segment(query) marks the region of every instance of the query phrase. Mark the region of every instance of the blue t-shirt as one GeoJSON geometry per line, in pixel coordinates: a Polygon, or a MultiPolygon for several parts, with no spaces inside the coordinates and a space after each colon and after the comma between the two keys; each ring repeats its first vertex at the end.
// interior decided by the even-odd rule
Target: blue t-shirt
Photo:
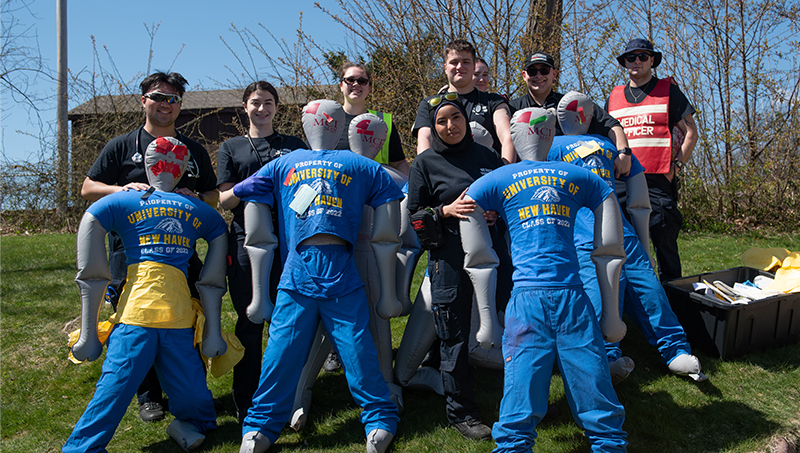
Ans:
{"type": "MultiPolygon", "coordinates": [[[[586,168],[603,179],[613,190],[614,187],[614,162],[618,154],[616,147],[608,138],[600,135],[589,135],[567,136],[555,136],[547,161],[565,161],[586,168]],[[591,154],[580,156],[579,147],[588,145],[592,150],[595,146],[599,149],[594,150],[591,154]]],[[[585,244],[593,242],[594,215],[592,211],[584,208],[579,211],[575,229],[575,244],[585,244]]],[[[620,179],[625,181],[638,174],[643,172],[644,168],[635,156],[631,155],[631,169],[628,175],[620,179]]],[[[623,215],[623,232],[625,237],[637,237],[634,228],[623,215]]]]}
{"type": "Polygon", "coordinates": [[[356,243],[364,206],[368,205],[374,209],[384,204],[404,197],[402,191],[380,164],[348,150],[297,150],[268,163],[255,174],[270,177],[274,183],[273,201],[278,203],[279,228],[284,234],[280,241],[282,256],[286,263],[279,288],[296,290],[312,297],[324,295],[332,297],[346,293],[363,286],[357,271],[351,280],[338,281],[325,290],[325,294],[316,293],[308,294],[296,285],[304,279],[298,275],[291,286],[288,282],[292,272],[300,272],[300,268],[291,264],[298,246],[303,240],[320,233],[331,234],[342,238],[352,246],[356,243]],[[300,189],[305,192],[314,191],[313,199],[305,210],[298,212],[290,207],[300,189]]]}
{"type": "Polygon", "coordinates": [[[107,231],[117,232],[121,237],[125,250],[127,265],[148,261],[167,264],[179,269],[186,275],[188,267],[188,262],[193,253],[193,247],[198,237],[210,242],[224,233],[227,226],[221,215],[206,203],[189,196],[159,191],[153,192],[147,200],[142,200],[143,191],[130,190],[118,192],[105,196],[90,206],[86,211],[94,216],[107,231]]]}
{"type": "Polygon", "coordinates": [[[514,287],[536,286],[550,288],[581,285],[577,256],[573,240],[573,231],[578,210],[584,206],[594,211],[613,191],[603,180],[585,169],[561,162],[546,162],[524,161],[519,163],[504,166],[476,180],[470,187],[467,193],[483,210],[496,210],[508,225],[511,241],[511,254],[514,267],[513,277],[514,287]]]}

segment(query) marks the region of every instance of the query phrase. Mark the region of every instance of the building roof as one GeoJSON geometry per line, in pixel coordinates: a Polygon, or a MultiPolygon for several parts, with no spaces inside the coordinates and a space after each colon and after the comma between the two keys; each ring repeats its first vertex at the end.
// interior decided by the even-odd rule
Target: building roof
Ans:
{"type": "MultiPolygon", "coordinates": [[[[102,113],[111,113],[116,111],[133,112],[141,110],[141,96],[137,93],[127,95],[105,95],[97,96],[79,105],[68,112],[68,118],[72,120],[87,115],[102,113]]],[[[241,107],[242,103],[242,89],[230,90],[186,91],[183,97],[182,110],[221,109],[231,109],[241,107]]],[[[323,86],[308,87],[276,88],[281,104],[306,104],[310,99],[303,94],[309,89],[317,92],[327,93],[331,96],[338,92],[335,85],[321,85],[323,86]]]]}

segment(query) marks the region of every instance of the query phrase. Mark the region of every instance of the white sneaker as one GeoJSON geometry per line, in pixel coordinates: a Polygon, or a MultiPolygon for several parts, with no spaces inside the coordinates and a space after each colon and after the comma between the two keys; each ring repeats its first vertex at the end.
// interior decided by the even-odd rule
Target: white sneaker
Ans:
{"type": "Polygon", "coordinates": [[[183,450],[188,451],[194,450],[200,447],[205,438],[191,422],[175,419],[166,427],[166,433],[173,439],[174,439],[183,450]]]}
{"type": "Polygon", "coordinates": [[[367,435],[366,450],[367,453],[384,453],[393,439],[394,435],[386,430],[380,429],[374,429],[367,435]]]}
{"type": "Polygon", "coordinates": [[[258,431],[252,431],[243,435],[242,442],[240,448],[239,453],[263,453],[267,451],[271,445],[271,443],[267,437],[258,431]]]}

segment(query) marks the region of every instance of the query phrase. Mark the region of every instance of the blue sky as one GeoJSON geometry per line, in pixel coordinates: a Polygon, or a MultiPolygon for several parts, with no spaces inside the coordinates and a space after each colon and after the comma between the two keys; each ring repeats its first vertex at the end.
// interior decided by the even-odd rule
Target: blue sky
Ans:
{"type": "MultiPolygon", "coordinates": [[[[260,29],[259,23],[264,24],[276,37],[285,39],[290,45],[294,40],[301,10],[303,14],[303,29],[321,44],[330,47],[344,48],[346,40],[342,28],[324,13],[313,7],[313,0],[271,1],[260,2],[239,0],[211,1],[206,0],[184,1],[161,1],[143,0],[138,2],[85,0],[67,0],[68,67],[72,73],[92,70],[93,58],[92,35],[102,56],[103,67],[110,67],[103,46],[107,49],[122,79],[128,82],[146,71],[150,44],[150,37],[145,27],[160,23],[154,42],[152,69],[169,69],[182,73],[189,82],[190,89],[214,89],[219,87],[217,82],[232,79],[232,73],[224,67],[241,68],[233,56],[220,39],[221,35],[239,51],[245,48],[230,29],[232,23],[238,28],[260,29]]],[[[39,123],[30,119],[27,110],[15,104],[4,90],[2,94],[2,162],[30,159],[36,160],[40,150],[39,141],[25,134],[38,135],[39,123]]],[[[23,25],[32,26],[31,33],[38,35],[38,43],[46,66],[56,73],[56,0],[24,0],[30,3],[29,10],[16,11],[15,15],[23,25]]],[[[43,105],[41,114],[44,121],[52,124],[55,120],[55,101],[53,95],[52,105],[43,105]]],[[[263,45],[276,54],[280,50],[262,30],[258,35],[263,45]]],[[[55,83],[42,79],[35,88],[44,93],[55,93],[55,83]]],[[[69,109],[74,107],[85,99],[70,99],[69,109]]]]}

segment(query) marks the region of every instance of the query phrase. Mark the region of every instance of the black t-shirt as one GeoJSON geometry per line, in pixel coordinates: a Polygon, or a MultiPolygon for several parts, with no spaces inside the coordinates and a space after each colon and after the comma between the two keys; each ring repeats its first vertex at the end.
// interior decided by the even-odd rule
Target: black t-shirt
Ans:
{"type": "MultiPolygon", "coordinates": [[[[294,136],[284,135],[275,132],[271,135],[263,138],[252,138],[252,145],[247,136],[237,136],[223,142],[220,146],[217,157],[217,163],[218,183],[237,183],[242,181],[253,174],[270,161],[283,154],[298,149],[308,149],[307,145],[299,138],[294,136]]],[[[232,211],[235,217],[243,216],[244,203],[240,203],[232,211]]]]}
{"type": "MultiPolygon", "coordinates": [[[[697,112],[677,85],[671,82],[669,96],[669,128],[671,131],[675,124],[687,116],[692,115],[697,112]]],[[[648,94],[655,88],[659,79],[654,76],[649,82],[642,87],[631,87],[628,83],[623,91],[627,102],[636,104],[642,102],[647,96],[641,96],[643,91],[648,94]]],[[[607,111],[609,103],[607,98],[605,108],[607,111]]]]}
{"type": "MultiPolygon", "coordinates": [[[[141,127],[129,133],[113,138],[105,146],[87,174],[88,179],[110,185],[123,186],[131,182],[148,183],[144,165],[143,157],[147,147],[155,138],[148,133],[141,127]],[[139,162],[134,162],[132,158],[136,154],[137,136],[138,138],[138,151],[143,159],[139,162]]],[[[217,180],[208,154],[203,146],[180,133],[177,138],[186,145],[191,155],[189,166],[176,187],[185,188],[197,192],[207,192],[217,188],[217,180]]]]}
{"type": "MultiPolygon", "coordinates": [[[[395,162],[405,160],[405,155],[402,148],[402,143],[396,126],[393,122],[389,140],[389,162],[395,162]]],[[[349,128],[352,121],[357,115],[352,115],[345,112],[345,117],[344,130],[335,149],[340,150],[345,150],[350,149],[349,140],[349,128]]]]}
{"type": "MultiPolygon", "coordinates": [[[[533,107],[543,108],[552,111],[555,115],[559,103],[565,95],[552,90],[545,100],[544,105],[539,105],[529,93],[514,99],[510,103],[512,114],[518,110],[533,107]]],[[[620,123],[605,110],[595,103],[593,103],[593,116],[587,134],[597,134],[607,138],[612,127],[619,126],[621,127],[620,123]]],[[[556,128],[556,135],[563,135],[563,131],[557,121],[556,128]]]]}
{"type": "MultiPolygon", "coordinates": [[[[498,107],[504,104],[508,105],[508,101],[501,95],[494,93],[486,93],[476,89],[465,95],[459,94],[459,100],[463,104],[468,117],[468,122],[474,121],[482,125],[489,132],[493,139],[493,147],[499,154],[501,151],[501,144],[498,138],[493,120],[493,116],[498,107]]],[[[420,128],[425,127],[430,128],[432,123],[429,113],[429,106],[428,101],[435,96],[428,96],[420,102],[412,133],[416,137],[420,128]]]]}
{"type": "MultiPolygon", "coordinates": [[[[436,207],[452,203],[470,184],[480,177],[499,167],[503,166],[503,162],[499,155],[488,148],[476,143],[467,152],[446,152],[440,153],[430,149],[417,155],[410,167],[408,194],[408,210],[413,213],[424,207],[436,207]]],[[[447,218],[444,222],[457,223],[458,218],[447,218]]]]}

